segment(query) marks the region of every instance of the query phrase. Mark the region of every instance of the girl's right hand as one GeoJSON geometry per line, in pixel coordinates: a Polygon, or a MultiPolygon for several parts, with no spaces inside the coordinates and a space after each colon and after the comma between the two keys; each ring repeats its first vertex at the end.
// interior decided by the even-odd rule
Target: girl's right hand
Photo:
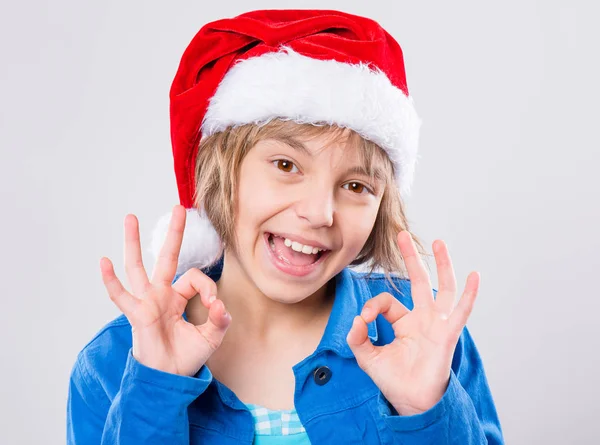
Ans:
{"type": "Polygon", "coordinates": [[[132,327],[133,356],[143,365],[166,372],[187,376],[194,376],[220,345],[232,319],[221,300],[216,299],[217,285],[197,268],[190,268],[172,284],[176,271],[185,226],[186,210],[182,205],[176,205],[173,210],[168,233],[156,263],[151,282],[149,281],[142,260],[138,222],[135,215],[130,214],[125,217],[125,269],[134,294],[127,291],[116,276],[111,261],[103,256],[100,261],[103,282],[111,299],[126,316],[132,327]],[[188,301],[199,293],[203,305],[209,309],[207,321],[201,325],[195,325],[186,321],[182,316],[188,301]]]}

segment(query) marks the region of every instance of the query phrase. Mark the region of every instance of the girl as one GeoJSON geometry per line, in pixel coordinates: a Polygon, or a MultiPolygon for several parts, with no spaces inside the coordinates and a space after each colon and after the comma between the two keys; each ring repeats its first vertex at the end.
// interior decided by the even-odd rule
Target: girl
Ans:
{"type": "Polygon", "coordinates": [[[410,189],[416,158],[420,122],[407,89],[402,52],[396,41],[373,20],[336,11],[270,10],[255,11],[204,25],[185,51],[171,89],[171,125],[175,169],[181,203],[158,224],[152,239],[157,262],[149,279],[142,262],[138,222],[134,214],[125,217],[125,266],[132,292],[125,290],[109,259],[100,260],[101,275],[109,296],[124,314],[107,324],[79,353],[71,374],[67,412],[68,444],[423,444],[503,444],[501,428],[477,348],[465,326],[479,289],[479,273],[471,273],[455,308],[457,285],[445,242],[437,239],[433,244],[440,286],[433,290],[420,255],[426,252],[409,230],[401,199],[410,189]],[[348,267],[368,264],[368,274],[348,267]]]}

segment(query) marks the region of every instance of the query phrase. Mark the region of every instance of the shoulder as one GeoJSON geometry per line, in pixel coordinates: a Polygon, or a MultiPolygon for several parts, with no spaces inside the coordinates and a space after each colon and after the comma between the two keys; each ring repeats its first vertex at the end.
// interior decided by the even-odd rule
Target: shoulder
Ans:
{"type": "Polygon", "coordinates": [[[87,364],[91,365],[100,366],[108,361],[112,361],[118,353],[123,353],[125,358],[132,343],[131,326],[125,315],[122,314],[107,323],[87,342],[77,356],[87,364]]]}
{"type": "MultiPolygon", "coordinates": [[[[410,279],[397,275],[390,275],[388,279],[383,272],[374,272],[370,273],[361,271],[351,270],[352,274],[355,279],[365,283],[373,298],[383,292],[389,293],[392,295],[408,308],[412,310],[413,304],[410,279]]],[[[437,290],[432,288],[433,295],[436,296],[437,290]]]]}
{"type": "Polygon", "coordinates": [[[71,379],[80,381],[79,383],[83,388],[93,392],[99,392],[107,396],[108,400],[112,400],[120,388],[120,382],[124,371],[129,351],[132,345],[131,325],[125,316],[121,314],[103,326],[84,346],[77,355],[75,363],[72,368],[71,379]]]}

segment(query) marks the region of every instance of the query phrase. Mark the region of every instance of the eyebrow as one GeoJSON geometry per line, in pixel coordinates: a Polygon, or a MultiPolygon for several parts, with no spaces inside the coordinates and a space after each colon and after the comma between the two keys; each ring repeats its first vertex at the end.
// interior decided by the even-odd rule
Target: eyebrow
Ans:
{"type": "MultiPolygon", "coordinates": [[[[352,174],[356,174],[371,178],[371,174],[362,166],[355,166],[348,169],[344,174],[344,176],[352,174]]],[[[380,168],[376,167],[373,170],[373,176],[376,180],[380,181],[384,181],[385,177],[383,172],[380,168]]]]}
{"type": "MultiPolygon", "coordinates": [[[[278,135],[273,135],[272,139],[285,144],[307,156],[312,158],[313,154],[306,146],[304,143],[290,136],[286,137],[278,135]]],[[[345,171],[343,176],[354,174],[363,175],[361,176],[371,177],[371,175],[367,169],[363,166],[353,166],[345,171]]],[[[373,167],[373,177],[379,181],[385,181],[385,175],[382,169],[378,167],[373,167]]]]}

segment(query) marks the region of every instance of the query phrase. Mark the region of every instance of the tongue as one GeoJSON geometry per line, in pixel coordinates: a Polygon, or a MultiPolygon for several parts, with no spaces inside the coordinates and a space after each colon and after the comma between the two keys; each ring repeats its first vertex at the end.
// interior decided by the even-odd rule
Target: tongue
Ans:
{"type": "Polygon", "coordinates": [[[305,266],[313,263],[317,260],[317,255],[310,254],[306,254],[299,252],[294,251],[291,247],[285,246],[283,237],[272,236],[273,241],[275,245],[275,254],[281,259],[283,256],[283,261],[291,264],[297,266],[305,266]]]}

